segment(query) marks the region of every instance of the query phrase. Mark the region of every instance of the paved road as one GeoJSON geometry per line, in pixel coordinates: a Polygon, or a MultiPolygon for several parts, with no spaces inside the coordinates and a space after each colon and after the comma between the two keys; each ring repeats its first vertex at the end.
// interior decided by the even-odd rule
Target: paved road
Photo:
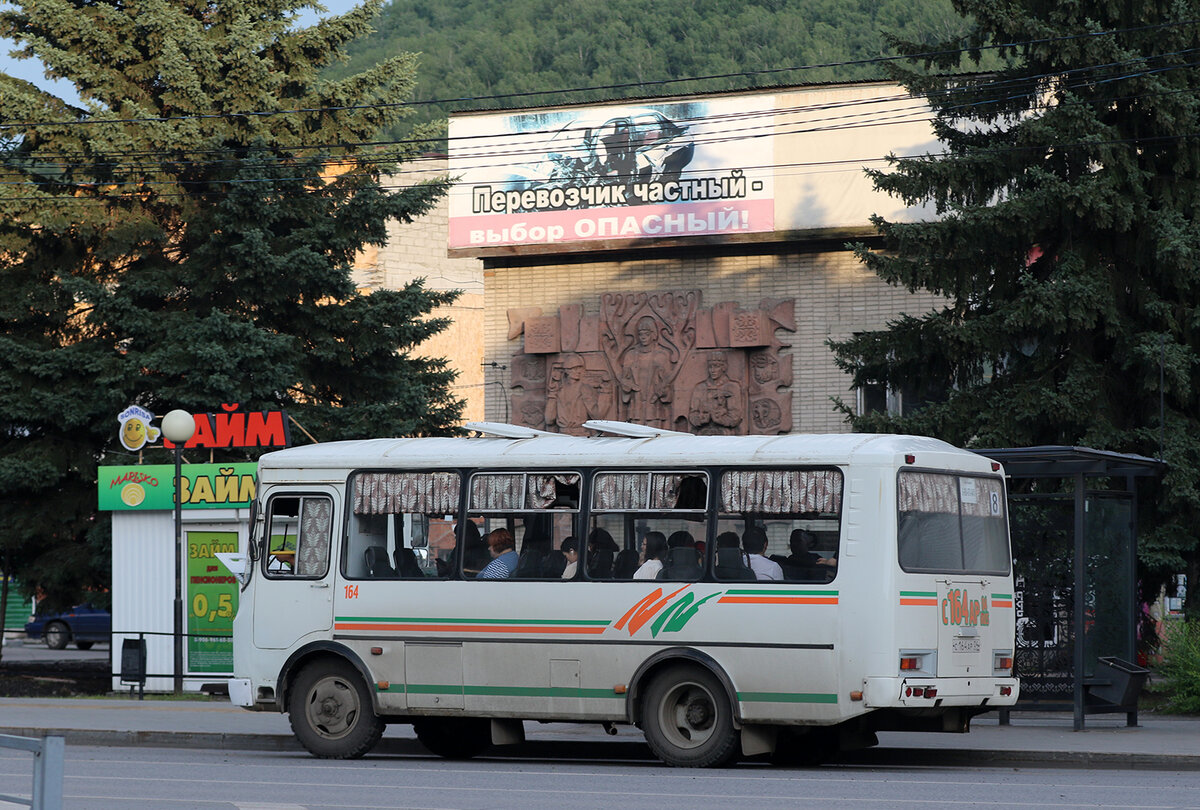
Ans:
{"type": "MultiPolygon", "coordinates": [[[[970,734],[880,733],[880,746],[841,758],[844,764],[906,766],[1070,767],[1125,770],[1147,768],[1174,771],[1200,771],[1200,718],[1141,714],[1139,727],[1126,728],[1124,715],[1089,715],[1086,731],[1073,732],[1070,714],[1016,713],[1011,725],[1001,726],[994,713],[974,719],[970,734]]],[[[42,699],[0,698],[0,733],[37,737],[47,732],[64,734],[69,745],[132,745],[268,751],[298,751],[285,714],[248,712],[221,700],[133,700],[118,696],[105,699],[42,699]]],[[[622,726],[617,737],[606,737],[596,725],[526,723],[527,745],[510,753],[527,757],[550,757],[570,751],[579,756],[605,756],[649,758],[638,729],[622,726]]],[[[5,658],[52,656],[72,660],[106,659],[107,649],[49,651],[41,644],[5,646],[5,658]]],[[[424,755],[408,725],[389,726],[379,753],[424,755]]]]}
{"type": "MultiPolygon", "coordinates": [[[[494,755],[467,762],[444,761],[422,754],[373,754],[356,762],[317,760],[296,752],[226,751],[187,749],[68,746],[64,783],[65,810],[317,810],[321,808],[437,808],[539,810],[584,810],[591,807],[627,810],[696,810],[700,808],[793,808],[843,810],[878,807],[899,810],[911,808],[1166,808],[1195,807],[1200,790],[1200,772],[1077,771],[1053,769],[988,769],[837,766],[816,768],[778,768],[754,763],[730,769],[700,771],[666,768],[651,760],[612,755],[587,757],[560,752],[544,757],[494,755]]],[[[0,790],[28,791],[29,760],[0,755],[0,790]]]]}
{"type": "Polygon", "coordinates": [[[96,643],[91,650],[83,651],[71,646],[63,650],[51,650],[41,641],[5,638],[0,660],[17,662],[22,661],[103,661],[110,660],[110,643],[96,643]]]}

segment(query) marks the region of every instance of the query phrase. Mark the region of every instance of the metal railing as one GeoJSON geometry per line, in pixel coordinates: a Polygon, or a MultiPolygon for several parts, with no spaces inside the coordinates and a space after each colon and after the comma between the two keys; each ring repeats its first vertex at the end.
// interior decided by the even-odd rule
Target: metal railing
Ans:
{"type": "Polygon", "coordinates": [[[32,796],[31,800],[0,793],[0,802],[13,803],[29,806],[35,810],[61,810],[63,802],[63,791],[62,787],[65,743],[63,736],[49,735],[39,739],[0,734],[0,747],[32,752],[34,756],[32,796]]]}

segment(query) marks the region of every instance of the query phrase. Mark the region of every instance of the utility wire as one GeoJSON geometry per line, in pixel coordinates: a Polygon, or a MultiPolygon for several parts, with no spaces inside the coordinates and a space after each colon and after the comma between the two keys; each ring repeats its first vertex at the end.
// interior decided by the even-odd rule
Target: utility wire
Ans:
{"type": "MultiPolygon", "coordinates": [[[[770,119],[761,126],[726,130],[706,129],[702,143],[721,143],[732,139],[717,137],[724,133],[739,132],[744,136],[754,129],[771,130],[776,126],[775,120],[786,115],[907,100],[913,101],[908,110],[921,115],[907,121],[900,118],[906,108],[889,111],[885,118],[861,119],[867,113],[854,113],[811,120],[807,122],[849,119],[852,123],[847,128],[874,126],[887,121],[899,122],[931,120],[934,112],[922,98],[903,93],[870,98],[785,108],[772,107],[760,110],[676,119],[675,123],[689,126],[718,121],[750,121],[756,119],[770,119]]],[[[1083,86],[1092,86],[1197,66],[1195,62],[1165,66],[1160,68],[1098,79],[1091,75],[1097,70],[1121,66],[1128,62],[1116,62],[1100,65],[1087,66],[1057,73],[1021,77],[1019,85],[1033,87],[1037,81],[1082,73],[1089,74],[1079,84],[1063,83],[1058,88],[1068,90],[1083,86]]],[[[27,158],[42,175],[46,170],[78,167],[114,172],[134,172],[141,168],[153,171],[164,171],[168,168],[159,163],[69,162],[53,161],[52,157],[63,157],[62,153],[33,154],[27,158]]],[[[565,133],[580,132],[587,128],[567,126],[557,130],[539,130],[514,134],[521,142],[520,149],[488,152],[487,157],[531,158],[544,156],[544,149],[565,133]],[[544,141],[529,139],[544,134],[552,136],[544,141]]],[[[207,161],[179,159],[179,155],[163,152],[125,153],[138,157],[161,155],[171,167],[188,168],[203,166],[239,165],[241,158],[207,161]]],[[[935,112],[942,118],[955,112],[1029,98],[1031,91],[1024,92],[957,105],[944,105],[935,112]]],[[[998,81],[951,88],[935,95],[945,98],[961,95],[977,96],[986,89],[998,89],[1013,85],[1017,80],[998,81]]],[[[336,165],[339,161],[357,167],[398,162],[403,159],[390,155],[375,157],[357,155],[353,157],[334,158],[326,163],[336,165]]],[[[1179,91],[1167,93],[1084,99],[1073,103],[1077,105],[1094,105],[1144,97],[1168,95],[1179,91]]],[[[481,139],[495,141],[496,135],[469,135],[446,140],[456,144],[481,139]]],[[[397,146],[418,143],[413,140],[363,142],[362,146],[397,146]]],[[[278,147],[278,149],[317,150],[325,146],[337,147],[345,144],[278,147]]],[[[1028,109],[1066,108],[1070,103],[1041,103],[1028,109]]],[[[1193,53],[1196,49],[1158,55],[1156,59],[1193,53]]],[[[0,171],[20,172],[20,167],[0,165],[0,171]]],[[[268,162],[276,165],[293,162],[285,158],[276,158],[268,162]]],[[[490,166],[520,165],[520,160],[490,166]]],[[[472,155],[461,159],[482,159],[482,155],[472,155]]],[[[1126,61],[1145,62],[1145,56],[1126,61]]],[[[469,156],[468,148],[460,151],[469,156]]]]}
{"type": "Polygon", "coordinates": [[[1064,42],[1194,25],[1200,22],[1200,18],[1155,24],[1035,39],[893,56],[840,61],[769,69],[751,70],[695,77],[684,77],[669,79],[502,94],[400,102],[294,108],[285,110],[262,110],[175,116],[151,116],[127,118],[99,118],[64,120],[48,122],[27,122],[0,124],[0,129],[30,129],[38,127],[146,123],[237,118],[257,118],[291,114],[304,114],[371,109],[378,109],[526,98],[540,96],[662,86],[687,82],[700,82],[739,77],[774,75],[783,73],[890,63],[898,61],[918,61],[979,51],[1020,49],[1034,45],[1064,42]]]}

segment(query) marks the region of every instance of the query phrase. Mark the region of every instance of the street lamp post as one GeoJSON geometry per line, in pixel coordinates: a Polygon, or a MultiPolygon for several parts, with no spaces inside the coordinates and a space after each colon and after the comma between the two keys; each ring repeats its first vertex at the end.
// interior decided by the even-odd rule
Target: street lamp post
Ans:
{"type": "Polygon", "coordinates": [[[195,424],[192,414],[182,409],[176,409],[167,413],[161,420],[163,435],[174,444],[175,481],[174,502],[174,537],[175,585],[173,610],[174,618],[173,637],[174,641],[173,660],[174,692],[180,695],[183,690],[183,616],[182,593],[182,488],[181,455],[182,447],[192,436],[195,430],[195,424]]]}

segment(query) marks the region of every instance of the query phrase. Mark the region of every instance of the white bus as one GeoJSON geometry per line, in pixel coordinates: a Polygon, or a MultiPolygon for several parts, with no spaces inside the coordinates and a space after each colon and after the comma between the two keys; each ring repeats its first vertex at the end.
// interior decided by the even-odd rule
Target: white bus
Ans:
{"type": "Polygon", "coordinates": [[[259,464],[259,503],[235,626],[233,702],[250,709],[286,711],[298,740],[316,757],[356,758],[373,749],[387,723],[411,723],[424,746],[445,757],[470,757],[495,744],[523,740],[523,721],[595,722],[614,734],[616,724],[636,724],[657,756],[674,766],[715,766],[743,756],[871,745],[878,730],[967,731],[972,715],[1015,703],[1013,582],[1003,472],[995,462],[931,438],[889,435],[700,436],[599,420],[587,439],[492,423],[473,423],[474,438],[400,438],[318,444],[265,454],[259,464]],[[578,548],[574,566],[562,549],[578,548]]]}

